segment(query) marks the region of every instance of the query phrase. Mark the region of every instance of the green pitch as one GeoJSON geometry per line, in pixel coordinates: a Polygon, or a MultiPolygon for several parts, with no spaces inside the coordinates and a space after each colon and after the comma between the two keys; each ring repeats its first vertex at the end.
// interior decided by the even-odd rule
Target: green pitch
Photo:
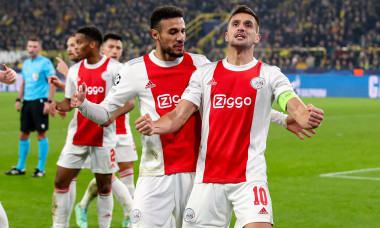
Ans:
{"type": "MultiPolygon", "coordinates": [[[[271,126],[268,137],[266,154],[268,169],[269,187],[273,204],[275,227],[380,227],[379,215],[380,211],[380,139],[380,100],[329,98],[327,99],[303,99],[305,103],[312,103],[325,110],[325,120],[312,139],[299,140],[296,136],[275,125],[271,126]],[[327,174],[321,178],[320,174],[327,174]]],[[[7,213],[11,228],[36,227],[48,227],[52,226],[51,211],[51,200],[56,169],[56,162],[65,141],[68,123],[72,116],[72,112],[63,120],[59,118],[50,118],[50,130],[48,131],[49,151],[45,178],[30,178],[37,164],[38,150],[35,133],[31,133],[31,150],[28,157],[25,176],[6,176],[2,173],[8,170],[17,163],[18,151],[19,113],[13,109],[16,93],[0,93],[0,142],[1,147],[0,158],[0,200],[7,213]]],[[[87,170],[83,170],[77,178],[77,201],[78,203],[93,175],[87,170]]],[[[111,227],[121,227],[123,216],[122,209],[116,199],[111,227]]],[[[96,202],[92,202],[89,211],[89,227],[97,227],[96,202]]],[[[138,152],[141,154],[140,135],[134,131],[134,137],[138,152]]],[[[131,123],[140,115],[136,108],[131,115],[131,123]]],[[[75,228],[74,214],[72,214],[70,226],[75,228]]],[[[135,162],[135,177],[137,180],[138,168],[138,162],[135,162]]],[[[57,99],[63,98],[63,93],[57,93],[57,99]]]]}

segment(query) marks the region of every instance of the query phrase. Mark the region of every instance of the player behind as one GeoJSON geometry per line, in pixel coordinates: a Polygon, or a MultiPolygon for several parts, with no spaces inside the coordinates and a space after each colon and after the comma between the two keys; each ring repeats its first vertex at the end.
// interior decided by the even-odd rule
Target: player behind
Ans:
{"type": "Polygon", "coordinates": [[[46,133],[49,127],[49,121],[48,116],[50,105],[54,97],[56,87],[50,85],[49,87],[48,78],[56,74],[54,67],[50,60],[40,54],[42,47],[41,41],[35,38],[28,39],[26,48],[30,56],[31,57],[24,61],[21,74],[22,74],[22,83],[15,104],[15,109],[19,111],[21,106],[21,101],[23,104],[21,111],[21,129],[19,137],[19,151],[18,164],[9,171],[4,173],[7,175],[25,175],[25,165],[28,154],[30,150],[30,143],[29,136],[31,131],[37,131],[38,147],[39,147],[38,154],[38,165],[31,177],[41,177],[45,176],[45,166],[47,158],[49,145],[46,133]]]}
{"type": "Polygon", "coordinates": [[[13,69],[9,68],[4,64],[3,63],[3,67],[4,71],[0,70],[0,82],[7,84],[12,84],[16,82],[17,78],[17,74],[13,69]]]}
{"type": "MultiPolygon", "coordinates": [[[[116,120],[116,160],[119,167],[119,171],[120,181],[113,175],[112,187],[113,193],[121,204],[124,211],[124,219],[121,227],[127,227],[130,222],[130,215],[132,204],[132,198],[135,190],[134,183],[133,161],[137,161],[138,157],[133,140],[129,122],[129,114],[128,112],[134,108],[134,98],[130,99],[124,106],[116,111],[104,125],[104,127],[108,126],[116,120]],[[120,184],[125,186],[127,189],[123,188],[120,184]]],[[[94,178],[89,184],[85,193],[81,201],[75,206],[76,218],[77,224],[82,228],[87,227],[87,211],[90,203],[97,195],[96,179],[94,178]]],[[[118,61],[122,54],[122,38],[120,35],[113,33],[107,33],[104,37],[102,47],[101,45],[101,50],[104,55],[118,61]]]]}
{"type": "MultiPolygon", "coordinates": [[[[76,53],[75,54],[76,41],[75,34],[69,37],[66,44],[67,46],[67,52],[69,59],[72,64],[74,64],[80,61],[82,59],[78,59],[76,53]]],[[[69,69],[68,65],[64,62],[64,60],[58,57],[55,58],[58,60],[57,71],[61,73],[66,79],[67,77],[68,69],[69,69]]],[[[49,78],[49,82],[58,88],[65,90],[65,83],[60,80],[57,76],[55,76],[49,78]]]]}
{"type": "Polygon", "coordinates": [[[311,105],[306,107],[294,92],[288,79],[280,71],[277,67],[270,66],[256,60],[253,56],[254,45],[260,41],[259,26],[259,19],[251,9],[245,6],[238,6],[233,12],[229,20],[225,39],[228,45],[228,56],[223,60],[209,64],[197,69],[194,73],[177,107],[171,112],[154,122],[148,114],[136,120],[136,128],[145,135],[173,133],[180,129],[198,108],[202,109],[202,138],[194,186],[184,213],[184,227],[228,227],[233,209],[237,218],[236,227],[272,227],[273,223],[272,202],[269,194],[266,171],[266,164],[264,154],[269,126],[271,107],[274,98],[304,129],[310,129],[318,127],[323,116],[323,111],[311,105]]]}
{"type": "MultiPolygon", "coordinates": [[[[77,176],[80,170],[83,166],[87,156],[91,156],[91,170],[95,175],[97,181],[98,193],[98,199],[97,206],[99,227],[110,227],[113,205],[111,190],[112,175],[117,169],[115,162],[115,126],[111,125],[107,128],[101,128],[96,124],[82,116],[80,113],[76,112],[73,119],[70,123],[66,143],[57,162],[57,173],[55,181],[56,203],[55,217],[53,227],[65,227],[70,209],[70,202],[69,185],[73,178],[77,176]]],[[[88,93],[89,99],[96,103],[100,103],[111,88],[122,65],[116,61],[101,55],[100,51],[100,47],[102,43],[102,35],[99,30],[94,27],[83,27],[76,32],[76,49],[77,57],[82,60],[70,68],[68,73],[64,100],[55,103],[56,109],[62,111],[70,111],[70,101],[72,96],[78,89],[80,83],[85,82],[89,84],[89,88],[88,93]]]]}

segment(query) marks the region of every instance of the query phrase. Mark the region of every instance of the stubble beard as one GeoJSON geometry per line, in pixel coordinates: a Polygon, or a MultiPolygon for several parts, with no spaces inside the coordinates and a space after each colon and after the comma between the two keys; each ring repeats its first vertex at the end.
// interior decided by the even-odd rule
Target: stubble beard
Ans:
{"type": "Polygon", "coordinates": [[[179,58],[183,56],[184,54],[184,50],[183,48],[182,52],[178,53],[174,52],[173,49],[168,46],[165,46],[161,45],[161,47],[164,52],[165,53],[171,56],[172,57],[179,58]]]}

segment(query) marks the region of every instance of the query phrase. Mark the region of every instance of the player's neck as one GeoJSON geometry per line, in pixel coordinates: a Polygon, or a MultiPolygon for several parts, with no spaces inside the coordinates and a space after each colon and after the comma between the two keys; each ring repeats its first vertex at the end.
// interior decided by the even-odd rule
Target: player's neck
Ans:
{"type": "Polygon", "coordinates": [[[227,62],[233,65],[243,65],[247,64],[253,60],[253,47],[249,49],[238,49],[230,47],[228,49],[228,53],[227,62]]]}
{"type": "Polygon", "coordinates": [[[101,52],[94,54],[88,57],[87,59],[87,63],[90,64],[95,64],[99,62],[103,57],[100,53],[101,52]]]}

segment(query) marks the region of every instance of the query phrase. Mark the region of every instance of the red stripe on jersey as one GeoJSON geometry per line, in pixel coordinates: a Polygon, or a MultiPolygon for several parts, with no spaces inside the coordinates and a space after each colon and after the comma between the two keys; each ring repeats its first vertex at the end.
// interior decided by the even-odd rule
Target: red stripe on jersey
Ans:
{"type": "MultiPolygon", "coordinates": [[[[188,53],[185,53],[183,60],[180,64],[172,67],[161,67],[153,63],[150,59],[148,55],[143,56],[145,63],[149,80],[156,86],[150,88],[154,98],[156,111],[161,116],[173,110],[179,101],[182,94],[186,88],[193,72],[196,68],[191,57],[188,53]]],[[[199,112],[197,112],[192,115],[184,126],[180,130],[173,134],[162,135],[160,136],[163,152],[165,174],[169,174],[183,172],[195,172],[197,159],[199,150],[201,131],[201,118],[199,112]]]]}
{"type": "MultiPolygon", "coordinates": [[[[92,102],[97,104],[101,103],[104,99],[106,94],[106,82],[102,78],[102,73],[107,70],[107,66],[110,60],[109,57],[102,65],[95,69],[89,69],[84,66],[84,61],[81,63],[78,74],[78,88],[84,81],[87,86],[87,92],[86,99],[92,102]]],[[[96,123],[88,119],[78,112],[77,117],[77,130],[74,136],[73,141],[73,145],[96,146],[103,146],[103,128],[99,127],[96,123]]]]}
{"type": "Polygon", "coordinates": [[[127,116],[123,115],[116,118],[116,134],[127,134],[127,131],[125,121],[126,117],[127,116]]]}
{"type": "Polygon", "coordinates": [[[209,119],[209,130],[203,182],[208,183],[237,183],[246,181],[246,168],[248,157],[248,148],[250,144],[250,134],[257,92],[251,85],[252,78],[259,76],[262,62],[258,62],[254,67],[244,71],[232,71],[224,68],[222,61],[219,61],[213,75],[216,84],[212,85],[211,92],[211,105],[209,119]]]}

